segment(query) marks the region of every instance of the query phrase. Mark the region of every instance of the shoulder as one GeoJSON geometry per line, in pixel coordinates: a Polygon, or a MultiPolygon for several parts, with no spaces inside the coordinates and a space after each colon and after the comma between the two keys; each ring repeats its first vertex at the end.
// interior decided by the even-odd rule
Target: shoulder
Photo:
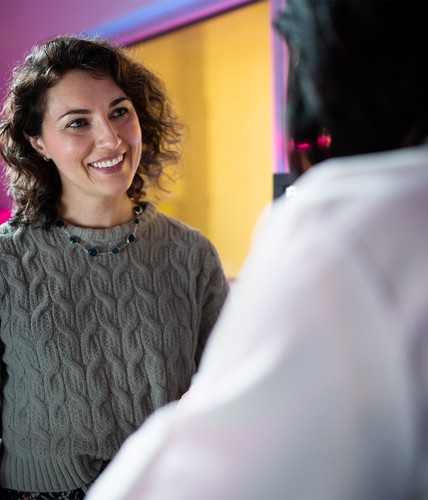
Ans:
{"type": "Polygon", "coordinates": [[[40,226],[35,225],[15,226],[11,226],[9,222],[6,222],[0,225],[0,257],[4,257],[7,255],[21,257],[26,252],[42,247],[46,244],[46,236],[48,232],[40,226]]]}
{"type": "Polygon", "coordinates": [[[13,276],[13,280],[17,280],[17,270],[19,267],[22,260],[18,252],[17,245],[14,237],[18,230],[17,228],[13,227],[7,222],[0,225],[0,297],[3,297],[7,286],[7,281],[9,276],[13,276]]]}
{"type": "Polygon", "coordinates": [[[8,246],[13,239],[15,234],[19,231],[19,229],[10,225],[9,222],[5,222],[0,225],[0,245],[3,250],[8,246]]]}
{"type": "Polygon", "coordinates": [[[428,211],[428,146],[421,146],[394,151],[328,160],[314,167],[298,179],[295,184],[295,195],[289,199],[283,195],[266,212],[257,229],[257,245],[263,247],[265,253],[267,247],[286,248],[288,257],[292,249],[297,255],[308,252],[319,261],[321,249],[326,247],[333,260],[337,254],[346,254],[350,259],[361,258],[374,259],[384,269],[390,263],[391,269],[405,256],[406,261],[414,257],[420,264],[424,259],[420,249],[428,248],[428,234],[426,230],[426,215],[428,211]]]}
{"type": "Polygon", "coordinates": [[[9,223],[10,222],[5,222],[1,224],[0,225],[0,236],[5,236],[9,235],[15,231],[15,228],[12,227],[9,223]]]}
{"type": "Polygon", "coordinates": [[[160,211],[153,204],[149,203],[146,206],[145,211],[148,216],[151,230],[156,233],[158,237],[168,239],[176,242],[179,244],[198,244],[201,246],[212,246],[212,244],[208,238],[198,229],[186,223],[160,211]]]}
{"type": "Polygon", "coordinates": [[[397,225],[405,213],[410,217],[419,214],[412,211],[416,200],[428,200],[428,146],[412,148],[325,161],[306,173],[295,183],[296,195],[287,203],[287,199],[281,200],[279,211],[284,210],[296,211],[296,216],[308,218],[321,224],[334,223],[344,231],[351,232],[359,227],[367,232],[381,224],[395,220],[397,225]]]}
{"type": "MultiPolygon", "coordinates": [[[[428,266],[426,251],[428,247],[428,233],[426,229],[426,215],[428,211],[428,146],[325,161],[304,174],[295,184],[297,195],[288,201],[284,195],[275,203],[259,230],[257,240],[258,256],[263,256],[263,265],[277,269],[280,262],[287,261],[291,267],[308,270],[312,265],[312,274],[328,275],[326,284],[335,277],[339,280],[338,268],[357,271],[369,288],[375,289],[403,291],[426,287],[421,271],[428,266]]],[[[404,293],[400,300],[407,301],[404,293]]],[[[261,273],[266,271],[259,266],[261,273]]]]}

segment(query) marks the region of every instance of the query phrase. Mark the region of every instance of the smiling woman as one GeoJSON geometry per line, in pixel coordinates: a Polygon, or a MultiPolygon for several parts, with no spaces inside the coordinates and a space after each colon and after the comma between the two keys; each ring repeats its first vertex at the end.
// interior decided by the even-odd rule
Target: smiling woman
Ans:
{"type": "Polygon", "coordinates": [[[131,101],[118,86],[110,76],[96,77],[78,70],[73,70],[65,74],[58,83],[47,91],[46,96],[47,103],[40,136],[28,138],[35,151],[55,164],[60,178],[62,193],[59,208],[59,214],[68,221],[78,225],[97,227],[109,227],[125,222],[129,219],[131,201],[125,193],[131,184],[140,162],[142,151],[142,135],[139,120],[131,101]],[[103,206],[103,220],[99,220],[98,210],[88,212],[88,208],[103,206]]]}
{"type": "Polygon", "coordinates": [[[198,231],[158,211],[148,196],[159,187],[166,167],[179,159],[181,128],[165,92],[163,82],[142,64],[133,62],[124,51],[100,39],[61,37],[34,48],[14,74],[0,127],[0,152],[6,163],[6,180],[14,206],[10,220],[0,226],[0,253],[1,423],[0,497],[4,499],[81,498],[124,441],[157,408],[182,396],[187,390],[211,330],[219,314],[229,288],[215,247],[198,231]]]}

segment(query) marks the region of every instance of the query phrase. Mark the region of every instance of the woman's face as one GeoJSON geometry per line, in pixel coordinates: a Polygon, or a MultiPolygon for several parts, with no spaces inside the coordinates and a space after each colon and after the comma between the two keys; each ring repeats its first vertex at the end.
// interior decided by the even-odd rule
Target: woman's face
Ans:
{"type": "Polygon", "coordinates": [[[96,78],[83,71],[74,70],[65,74],[58,83],[47,91],[47,103],[40,137],[29,138],[34,148],[45,157],[52,160],[58,169],[62,184],[62,203],[83,202],[94,197],[109,198],[122,196],[130,186],[140,161],[142,150],[141,130],[136,112],[130,100],[110,77],[96,78]]]}

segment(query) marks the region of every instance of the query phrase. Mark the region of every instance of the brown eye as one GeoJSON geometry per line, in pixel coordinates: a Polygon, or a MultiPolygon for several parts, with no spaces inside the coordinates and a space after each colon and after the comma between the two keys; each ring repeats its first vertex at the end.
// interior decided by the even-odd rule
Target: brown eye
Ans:
{"type": "Polygon", "coordinates": [[[120,107],[115,109],[112,114],[113,117],[120,117],[125,116],[129,113],[129,109],[124,107],[120,107]]]}
{"type": "Polygon", "coordinates": [[[79,128],[88,124],[87,120],[82,118],[81,118],[74,120],[67,124],[67,128],[79,128]]]}

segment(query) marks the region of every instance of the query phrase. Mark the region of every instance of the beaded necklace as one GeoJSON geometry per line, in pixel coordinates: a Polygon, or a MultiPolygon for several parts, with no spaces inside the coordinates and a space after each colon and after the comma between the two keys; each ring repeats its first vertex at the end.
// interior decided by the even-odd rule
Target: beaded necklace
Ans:
{"type": "Polygon", "coordinates": [[[89,256],[94,257],[99,255],[108,254],[117,254],[124,248],[136,240],[136,234],[138,226],[140,222],[139,216],[143,213],[143,207],[138,205],[138,206],[133,207],[133,210],[135,217],[133,221],[134,225],[134,229],[132,233],[128,234],[125,242],[120,245],[111,247],[108,251],[101,252],[95,246],[91,246],[87,247],[82,244],[77,236],[74,235],[69,232],[65,223],[63,220],[59,219],[56,222],[56,226],[64,232],[68,236],[69,244],[76,245],[83,249],[89,256]]]}

